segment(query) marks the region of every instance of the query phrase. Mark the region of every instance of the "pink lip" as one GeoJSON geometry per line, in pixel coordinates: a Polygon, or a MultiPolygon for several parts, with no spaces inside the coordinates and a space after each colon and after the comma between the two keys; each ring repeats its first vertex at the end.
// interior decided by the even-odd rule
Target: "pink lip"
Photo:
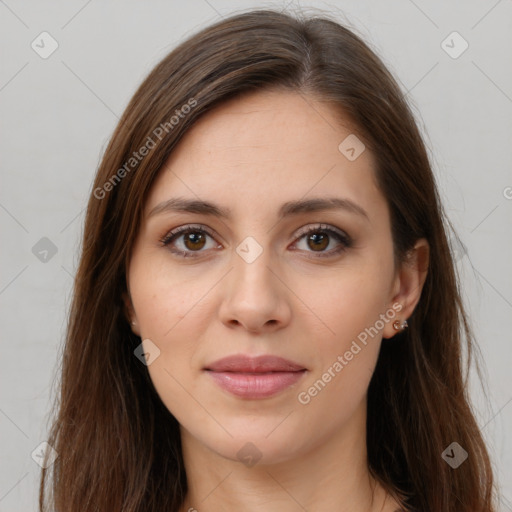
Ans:
{"type": "Polygon", "coordinates": [[[225,357],[208,365],[203,369],[218,372],[258,373],[271,372],[282,372],[299,371],[307,368],[297,363],[282,358],[277,356],[265,355],[254,357],[241,354],[225,357]]]}
{"type": "Polygon", "coordinates": [[[267,356],[251,357],[243,355],[235,355],[217,361],[204,368],[220,387],[239,397],[250,399],[267,398],[287,388],[299,380],[307,371],[303,366],[288,360],[275,356],[267,356]]]}

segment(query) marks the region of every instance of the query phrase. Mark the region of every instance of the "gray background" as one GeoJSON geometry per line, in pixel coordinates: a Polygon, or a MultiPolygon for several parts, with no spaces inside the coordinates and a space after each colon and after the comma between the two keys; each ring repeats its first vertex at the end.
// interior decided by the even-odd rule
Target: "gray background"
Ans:
{"type": "MultiPolygon", "coordinates": [[[[285,3],[217,0],[163,1],[0,1],[0,84],[1,154],[0,225],[2,231],[0,289],[1,318],[0,397],[0,512],[36,510],[40,469],[30,455],[46,437],[50,398],[56,390],[55,384],[85,208],[95,170],[116,123],[137,85],[157,62],[183,38],[226,15],[255,6],[284,7],[285,3]],[[58,42],[58,49],[45,60],[32,49],[31,43],[42,45],[39,35],[45,30],[58,42]],[[46,236],[58,251],[40,254],[39,240],[46,236]]],[[[374,47],[401,83],[415,109],[433,160],[444,204],[465,246],[459,246],[458,267],[461,273],[463,289],[487,371],[488,389],[481,390],[474,372],[471,378],[471,391],[479,424],[489,445],[496,474],[502,486],[501,511],[512,511],[512,342],[512,288],[510,223],[512,210],[511,136],[512,132],[512,2],[508,0],[434,2],[403,0],[358,2],[349,0],[328,3],[313,2],[302,5],[325,9],[356,30],[374,47]],[[464,43],[455,36],[443,41],[456,30],[470,46],[458,58],[448,55],[460,52],[464,43]]],[[[50,49],[50,39],[45,40],[45,50],[50,49]]]]}

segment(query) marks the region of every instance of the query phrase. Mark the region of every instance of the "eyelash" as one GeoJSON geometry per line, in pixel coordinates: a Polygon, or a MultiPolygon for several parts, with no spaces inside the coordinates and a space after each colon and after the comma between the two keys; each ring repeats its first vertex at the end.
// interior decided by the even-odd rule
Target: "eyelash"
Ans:
{"type": "MultiPolygon", "coordinates": [[[[325,258],[334,256],[340,254],[353,245],[353,240],[346,234],[334,228],[324,224],[302,228],[297,235],[297,241],[310,234],[317,233],[327,234],[333,237],[341,244],[340,248],[326,252],[307,251],[315,254],[314,258],[325,258]]],[[[168,246],[173,242],[181,235],[191,233],[205,233],[215,240],[215,235],[210,229],[203,225],[185,225],[177,228],[166,234],[159,242],[164,246],[168,246]]],[[[200,252],[206,252],[201,250],[197,251],[183,251],[170,248],[171,253],[184,257],[198,257],[200,252]]]]}

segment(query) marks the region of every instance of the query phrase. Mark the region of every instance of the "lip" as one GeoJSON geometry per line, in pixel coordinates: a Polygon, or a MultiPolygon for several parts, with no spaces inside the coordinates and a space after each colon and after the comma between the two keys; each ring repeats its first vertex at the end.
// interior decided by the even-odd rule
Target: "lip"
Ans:
{"type": "Polygon", "coordinates": [[[253,357],[241,354],[225,357],[208,365],[203,369],[218,372],[258,373],[271,372],[288,372],[304,370],[307,369],[298,363],[276,356],[268,355],[253,357]]]}
{"type": "Polygon", "coordinates": [[[304,366],[277,356],[271,356],[267,355],[256,357],[241,355],[234,355],[219,360],[203,368],[221,388],[238,397],[249,399],[258,399],[267,398],[276,394],[291,386],[303,377],[307,370],[304,366]]]}

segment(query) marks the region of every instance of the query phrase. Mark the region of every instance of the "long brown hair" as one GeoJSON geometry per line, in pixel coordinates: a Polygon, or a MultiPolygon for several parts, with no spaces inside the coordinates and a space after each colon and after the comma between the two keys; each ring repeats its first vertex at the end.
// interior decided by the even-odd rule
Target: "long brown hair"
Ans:
{"type": "Polygon", "coordinates": [[[369,470],[389,491],[403,496],[407,509],[437,512],[491,512],[495,510],[493,477],[489,456],[470,404],[467,388],[467,374],[475,345],[460,293],[457,274],[447,234],[449,223],[442,208],[426,149],[403,93],[382,62],[355,33],[326,16],[297,16],[270,10],[256,10],[232,16],[206,28],[182,43],[157,65],[136,91],[114,132],[98,169],[88,205],[81,251],[63,353],[60,389],[48,442],[59,453],[55,463],[41,473],[39,506],[41,511],[155,512],[179,510],[187,491],[178,424],[157,395],[146,368],[133,353],[142,340],[131,332],[121,296],[126,292],[126,267],[141,220],[145,198],[156,176],[181,138],[203,114],[229,99],[249,91],[278,89],[329,103],[346,120],[347,115],[377,159],[377,182],[389,205],[396,262],[401,262],[416,240],[425,236],[430,246],[430,265],[421,298],[409,322],[409,329],[384,342],[368,392],[367,441],[369,470]],[[455,441],[469,454],[467,460],[454,470],[441,455],[455,441]],[[463,349],[467,349],[467,368],[463,375],[463,349]]]}

